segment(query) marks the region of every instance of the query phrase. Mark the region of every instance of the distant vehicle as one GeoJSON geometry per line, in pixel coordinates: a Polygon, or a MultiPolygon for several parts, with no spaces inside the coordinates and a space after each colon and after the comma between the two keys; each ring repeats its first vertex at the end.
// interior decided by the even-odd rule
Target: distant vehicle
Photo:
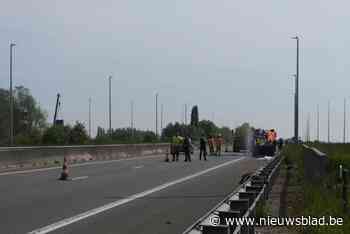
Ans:
{"type": "Polygon", "coordinates": [[[255,129],[253,140],[254,138],[253,145],[253,156],[255,157],[274,156],[275,152],[275,145],[267,141],[265,134],[265,131],[261,129],[257,129],[256,131],[255,129]]]}

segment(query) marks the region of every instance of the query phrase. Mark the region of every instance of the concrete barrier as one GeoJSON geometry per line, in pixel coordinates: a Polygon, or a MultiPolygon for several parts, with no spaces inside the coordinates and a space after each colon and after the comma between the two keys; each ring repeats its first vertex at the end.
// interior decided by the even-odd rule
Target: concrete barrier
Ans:
{"type": "Polygon", "coordinates": [[[22,168],[33,167],[42,167],[56,165],[60,165],[64,157],[67,157],[69,163],[75,163],[98,160],[112,160],[146,156],[164,154],[164,155],[169,148],[169,144],[165,143],[159,144],[130,144],[108,145],[90,145],[68,146],[52,146],[30,147],[0,147],[0,169],[22,168]]]}
{"type": "Polygon", "coordinates": [[[326,175],[329,162],[328,156],[315,148],[307,146],[308,145],[303,145],[304,149],[304,170],[305,178],[310,181],[318,181],[324,177],[326,175]]]}

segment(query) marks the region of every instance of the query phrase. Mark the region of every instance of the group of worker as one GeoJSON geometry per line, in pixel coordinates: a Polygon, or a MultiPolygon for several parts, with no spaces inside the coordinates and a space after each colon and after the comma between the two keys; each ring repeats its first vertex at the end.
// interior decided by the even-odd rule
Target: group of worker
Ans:
{"type": "Polygon", "coordinates": [[[209,136],[207,140],[209,148],[210,154],[212,155],[221,156],[222,148],[224,142],[223,138],[221,134],[219,134],[215,136],[209,136]]]}
{"type": "MultiPolygon", "coordinates": [[[[191,153],[193,153],[193,147],[191,139],[189,136],[183,137],[182,137],[178,134],[172,138],[172,144],[171,142],[170,152],[172,156],[172,161],[179,161],[179,156],[180,152],[183,152],[185,156],[185,162],[191,162],[191,153]]],[[[199,151],[199,160],[202,160],[202,156],[206,162],[208,153],[207,152],[207,144],[209,147],[210,156],[211,155],[221,156],[221,153],[222,147],[224,143],[223,137],[219,134],[214,137],[210,136],[206,139],[203,135],[200,139],[199,144],[200,153],[199,151]]],[[[169,161],[168,157],[165,161],[169,161]]]]}
{"type": "MultiPolygon", "coordinates": [[[[182,137],[178,134],[179,135],[173,136],[171,145],[170,150],[171,155],[172,153],[172,161],[179,161],[179,156],[180,152],[184,152],[185,156],[185,162],[191,162],[191,152],[193,147],[192,144],[190,136],[182,137]]],[[[167,158],[166,161],[169,161],[167,158]]]]}
{"type": "Polygon", "coordinates": [[[277,134],[275,130],[273,129],[271,129],[265,132],[266,136],[265,136],[268,142],[273,144],[276,145],[277,139],[277,134]]]}

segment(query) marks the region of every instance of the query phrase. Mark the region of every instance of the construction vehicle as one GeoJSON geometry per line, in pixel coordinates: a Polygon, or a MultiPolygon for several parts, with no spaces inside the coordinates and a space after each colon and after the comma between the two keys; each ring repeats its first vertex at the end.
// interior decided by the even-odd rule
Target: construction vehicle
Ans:
{"type": "Polygon", "coordinates": [[[53,122],[54,127],[55,126],[63,126],[64,124],[64,120],[62,119],[58,119],[58,115],[60,108],[61,104],[60,99],[60,95],[58,92],[57,96],[55,110],[53,122]]]}
{"type": "Polygon", "coordinates": [[[256,129],[254,133],[254,137],[253,138],[254,140],[252,144],[253,144],[253,152],[252,152],[254,157],[274,156],[275,152],[275,145],[271,142],[268,141],[266,135],[267,131],[260,129],[256,129]]]}

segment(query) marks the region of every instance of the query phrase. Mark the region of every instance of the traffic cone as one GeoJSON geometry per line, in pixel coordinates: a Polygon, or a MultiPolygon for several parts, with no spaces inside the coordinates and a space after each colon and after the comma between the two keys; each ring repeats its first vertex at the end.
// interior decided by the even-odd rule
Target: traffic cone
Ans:
{"type": "Polygon", "coordinates": [[[69,175],[68,170],[68,161],[66,157],[64,157],[64,160],[62,168],[62,172],[60,177],[59,180],[67,180],[69,175]]]}
{"type": "Polygon", "coordinates": [[[165,162],[169,162],[169,149],[167,149],[166,152],[165,162]]]}

